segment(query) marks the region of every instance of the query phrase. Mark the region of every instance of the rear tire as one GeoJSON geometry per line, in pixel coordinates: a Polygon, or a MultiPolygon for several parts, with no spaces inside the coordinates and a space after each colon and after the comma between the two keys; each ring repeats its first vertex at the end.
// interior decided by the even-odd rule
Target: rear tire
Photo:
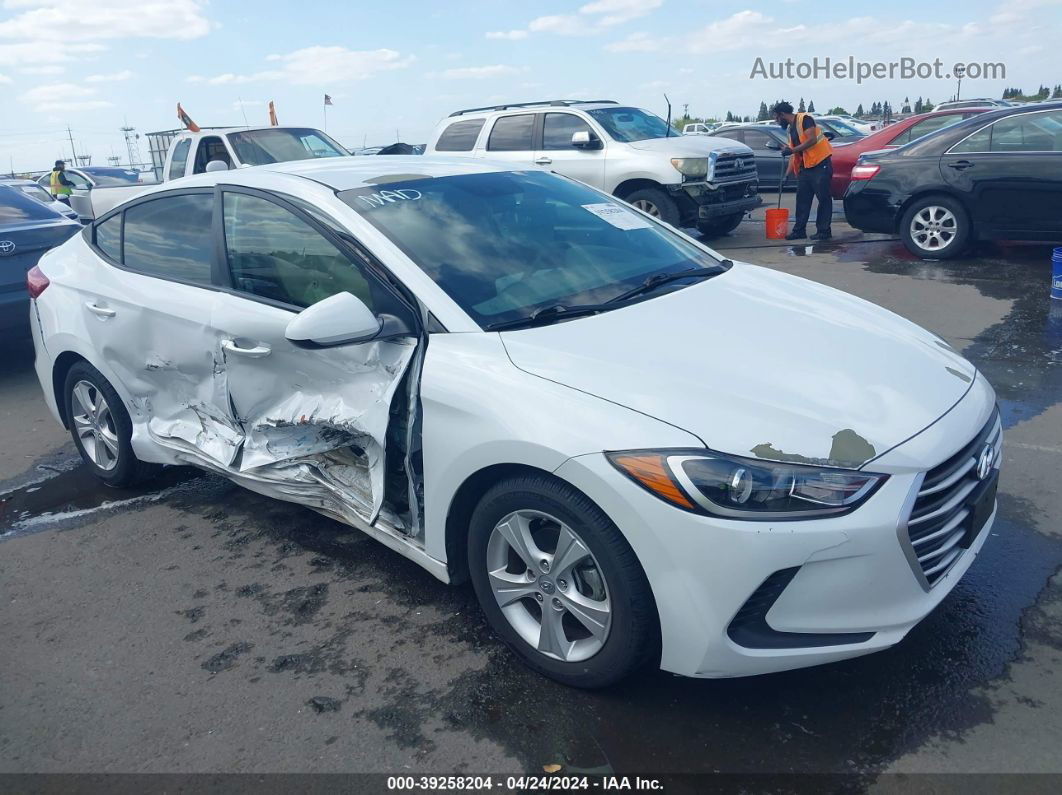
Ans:
{"type": "Polygon", "coordinates": [[[677,203],[663,190],[655,188],[643,188],[634,191],[624,197],[626,202],[655,218],[678,228],[680,223],[680,213],[677,203]]]}
{"type": "Polygon", "coordinates": [[[744,216],[744,212],[711,221],[699,222],[697,227],[703,237],[710,238],[715,238],[729,233],[737,228],[740,224],[744,216]]]}
{"type": "Polygon", "coordinates": [[[604,687],[627,676],[658,655],[659,646],[656,608],[648,582],[635,554],[612,521],[585,496],[563,481],[544,475],[525,475],[504,480],[486,492],[472,514],[468,550],[469,571],[478,599],[491,627],[528,666],[565,685],[584,688],[604,687]]]}
{"type": "Polygon", "coordinates": [[[910,252],[924,259],[949,259],[961,254],[968,244],[971,233],[971,224],[965,208],[956,200],[944,195],[931,195],[919,199],[912,203],[902,216],[899,230],[901,238],[910,252]]]}
{"type": "Polygon", "coordinates": [[[128,487],[154,476],[162,468],[158,465],[143,462],[136,458],[131,446],[132,424],[122,400],[112,386],[100,372],[83,360],[70,367],[64,383],[63,406],[74,443],[87,466],[106,484],[113,487],[128,487]]]}

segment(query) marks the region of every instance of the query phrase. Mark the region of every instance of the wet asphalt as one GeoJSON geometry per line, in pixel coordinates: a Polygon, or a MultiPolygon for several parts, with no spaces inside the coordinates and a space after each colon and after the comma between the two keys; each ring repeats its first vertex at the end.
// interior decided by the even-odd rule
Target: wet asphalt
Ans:
{"type": "Polygon", "coordinates": [[[1050,246],[984,243],[952,263],[913,259],[893,238],[858,235],[838,220],[830,243],[797,247],[763,240],[762,210],[714,247],[729,256],[815,279],[882,304],[943,336],[981,369],[998,391],[1006,436],[998,519],[978,560],[942,605],[892,650],[820,668],[735,680],[690,680],[650,671],[606,691],[580,692],[551,683],[524,669],[486,630],[470,587],[450,588],[374,541],[308,510],[259,496],[196,470],[173,468],[142,489],[104,489],[80,466],[68,436],[46,414],[26,344],[5,348],[0,384],[0,772],[536,772],[554,762],[568,773],[843,773],[846,789],[886,789],[892,772],[1062,772],[1062,422],[1062,308],[1049,300],[1050,246]]]}

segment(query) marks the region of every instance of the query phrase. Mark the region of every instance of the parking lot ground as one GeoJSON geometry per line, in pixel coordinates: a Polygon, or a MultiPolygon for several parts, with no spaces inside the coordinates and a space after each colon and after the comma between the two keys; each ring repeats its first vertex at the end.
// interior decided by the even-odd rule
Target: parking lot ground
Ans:
{"type": "MultiPolygon", "coordinates": [[[[864,237],[836,223],[834,240],[822,245],[766,244],[756,214],[731,235],[711,244],[728,256],[814,279],[874,301],[940,334],[979,366],[998,391],[1006,436],[997,522],[977,562],[939,608],[890,651],[814,669],[736,680],[689,680],[651,671],[604,692],[582,692],[561,687],[525,670],[486,630],[469,587],[449,588],[381,545],[307,510],[256,495],[209,475],[178,469],[139,491],[116,492],[97,486],[79,466],[68,438],[46,415],[26,348],[6,353],[0,381],[0,721],[0,772],[538,772],[554,762],[567,772],[850,773],[852,788],[889,790],[897,780],[884,773],[1062,771],[1062,488],[1062,308],[1049,306],[1049,247],[986,244],[953,262],[919,262],[888,236],[864,237]]],[[[741,355],[741,329],[725,329],[731,355],[741,355]]]]}

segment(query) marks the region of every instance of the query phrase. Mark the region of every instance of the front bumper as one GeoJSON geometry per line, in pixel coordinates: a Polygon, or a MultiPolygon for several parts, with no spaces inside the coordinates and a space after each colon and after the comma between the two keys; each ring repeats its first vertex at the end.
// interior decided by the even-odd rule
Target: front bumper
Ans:
{"type": "Polygon", "coordinates": [[[757,190],[757,184],[755,180],[726,184],[713,188],[704,183],[685,184],[672,186],[672,193],[679,207],[684,225],[713,220],[740,214],[759,206],[762,202],[757,190]]]}
{"type": "MultiPolygon", "coordinates": [[[[661,667],[677,674],[700,677],[735,677],[799,668],[867,654],[896,644],[945,597],[974,560],[994,521],[995,511],[963,554],[932,588],[925,589],[909,559],[899,535],[924,471],[969,441],[986,422],[994,406],[990,387],[978,395],[969,396],[928,430],[874,462],[873,469],[891,475],[871,500],[850,515],[823,520],[772,523],[731,521],[688,513],[672,507],[625,479],[600,453],[571,459],[556,472],[595,500],[618,525],[639,558],[654,593],[660,619],[662,644],[661,667]],[[770,638],[734,631],[735,619],[749,618],[758,609],[770,638]],[[775,589],[764,596],[766,585],[775,589]]],[[[742,626],[762,630],[753,615],[742,626]]]]}

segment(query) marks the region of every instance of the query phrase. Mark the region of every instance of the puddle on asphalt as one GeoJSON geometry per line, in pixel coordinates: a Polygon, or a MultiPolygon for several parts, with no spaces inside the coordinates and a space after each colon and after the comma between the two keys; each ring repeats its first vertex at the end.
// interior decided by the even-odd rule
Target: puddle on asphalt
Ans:
{"type": "Polygon", "coordinates": [[[81,465],[43,480],[38,480],[0,495],[0,538],[6,538],[36,529],[53,526],[65,520],[85,516],[103,510],[111,510],[159,498],[165,492],[203,476],[201,471],[188,467],[167,467],[156,477],[136,487],[130,488],[111,488],[95,477],[87,467],[81,465]]]}

